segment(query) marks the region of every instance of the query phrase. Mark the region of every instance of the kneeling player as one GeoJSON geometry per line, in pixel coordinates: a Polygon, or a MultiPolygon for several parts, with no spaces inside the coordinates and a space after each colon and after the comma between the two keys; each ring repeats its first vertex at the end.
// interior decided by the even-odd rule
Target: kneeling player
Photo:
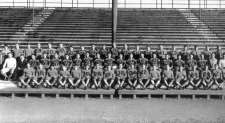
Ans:
{"type": "Polygon", "coordinates": [[[87,65],[83,71],[82,69],[82,83],[84,87],[84,89],[87,89],[90,83],[91,77],[91,71],[89,67],[89,65],[87,65]]]}
{"type": "Polygon", "coordinates": [[[64,89],[68,87],[68,83],[66,83],[70,80],[68,79],[72,77],[71,76],[69,72],[67,70],[66,66],[62,66],[62,70],[59,72],[59,76],[58,83],[59,81],[58,86],[60,88],[64,88],[64,89]]]}
{"type": "Polygon", "coordinates": [[[189,78],[188,76],[190,84],[193,88],[194,89],[198,89],[201,82],[201,81],[199,77],[199,71],[197,70],[197,66],[195,65],[193,70],[189,72],[189,78]]]}
{"type": "Polygon", "coordinates": [[[183,89],[187,87],[188,86],[187,75],[185,69],[184,71],[182,65],[176,73],[176,78],[175,76],[177,87],[175,88],[179,89],[183,89]]]}
{"type": "Polygon", "coordinates": [[[69,79],[70,87],[71,88],[79,88],[79,87],[81,83],[81,71],[78,66],[75,66],[72,70],[71,72],[72,76],[73,77],[69,79]]]}
{"type": "Polygon", "coordinates": [[[128,83],[127,88],[128,86],[132,89],[136,89],[137,85],[137,71],[135,67],[133,66],[135,65],[131,65],[131,68],[128,69],[128,83]]]}
{"type": "Polygon", "coordinates": [[[31,65],[28,63],[26,68],[24,70],[23,75],[19,78],[20,82],[18,82],[18,86],[22,88],[25,88],[30,87],[30,84],[33,80],[35,72],[33,68],[29,66],[31,65]]]}
{"type": "Polygon", "coordinates": [[[222,89],[223,80],[222,77],[222,70],[219,69],[218,65],[216,65],[216,67],[214,68],[216,68],[213,72],[213,81],[210,82],[208,86],[209,88],[213,89],[213,85],[217,86],[214,88],[217,89],[222,89]]]}
{"type": "Polygon", "coordinates": [[[113,86],[115,78],[114,69],[113,71],[111,66],[108,66],[108,67],[104,74],[104,80],[105,88],[109,89],[113,88],[113,86]]]}
{"type": "Polygon", "coordinates": [[[118,68],[116,72],[117,82],[118,88],[120,89],[124,88],[124,83],[126,79],[127,76],[126,69],[124,69],[122,64],[119,65],[119,70],[118,68]]]}
{"type": "Polygon", "coordinates": [[[211,81],[212,77],[212,74],[210,70],[209,71],[208,66],[206,66],[204,71],[203,71],[201,76],[202,78],[202,82],[200,86],[201,88],[201,85],[203,89],[207,89],[210,87],[208,85],[210,84],[212,80],[211,81]]]}
{"type": "Polygon", "coordinates": [[[41,87],[41,86],[45,79],[46,74],[46,70],[44,69],[42,64],[40,64],[36,71],[34,79],[32,85],[34,88],[38,88],[41,87]]]}
{"type": "Polygon", "coordinates": [[[150,73],[151,85],[152,85],[154,86],[149,88],[155,89],[159,87],[161,80],[161,75],[159,70],[157,70],[157,66],[154,65],[153,68],[152,72],[151,70],[150,73]]]}
{"type": "Polygon", "coordinates": [[[94,88],[97,88],[95,89],[101,88],[102,84],[101,86],[102,82],[101,84],[103,77],[103,70],[102,70],[100,65],[98,63],[97,66],[93,71],[93,74],[94,88]]]}
{"type": "Polygon", "coordinates": [[[50,68],[47,73],[46,78],[46,80],[44,84],[44,87],[49,88],[51,88],[55,85],[58,78],[58,72],[55,68],[54,66],[50,66],[50,68]]]}
{"type": "Polygon", "coordinates": [[[138,75],[140,76],[138,76],[139,80],[139,84],[141,85],[142,89],[148,88],[146,87],[149,85],[150,77],[148,70],[145,65],[144,63],[142,66],[142,69],[141,67],[138,75]]]}
{"type": "Polygon", "coordinates": [[[173,84],[174,80],[174,76],[173,72],[168,64],[167,66],[166,64],[166,70],[163,71],[163,80],[165,85],[167,89],[170,89],[174,87],[174,82],[173,84]]]}

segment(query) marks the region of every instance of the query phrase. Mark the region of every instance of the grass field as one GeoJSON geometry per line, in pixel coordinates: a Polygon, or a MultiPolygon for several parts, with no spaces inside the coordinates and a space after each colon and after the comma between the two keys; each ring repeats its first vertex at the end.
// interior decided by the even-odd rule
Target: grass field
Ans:
{"type": "Polygon", "coordinates": [[[36,98],[27,98],[29,99],[19,98],[12,99],[6,98],[0,98],[0,123],[225,123],[225,101],[217,100],[195,100],[181,99],[183,100],[169,99],[164,100],[158,99],[154,99],[150,100],[144,99],[124,99],[120,100],[116,99],[111,100],[103,99],[73,99],[61,98],[57,99],[53,98],[46,98],[42,99],[36,98]]]}

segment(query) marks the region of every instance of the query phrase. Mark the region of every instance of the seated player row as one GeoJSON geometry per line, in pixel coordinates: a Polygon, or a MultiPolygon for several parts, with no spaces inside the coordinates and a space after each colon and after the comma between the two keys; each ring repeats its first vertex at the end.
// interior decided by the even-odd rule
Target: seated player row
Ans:
{"type": "Polygon", "coordinates": [[[225,71],[222,71],[216,64],[215,70],[212,71],[208,69],[207,65],[203,71],[196,70],[197,66],[195,65],[193,70],[187,71],[181,66],[174,72],[168,64],[165,69],[163,70],[157,68],[157,66],[153,66],[153,70],[148,70],[145,64],[139,67],[135,67],[134,65],[127,69],[124,68],[123,64],[119,64],[119,68],[113,69],[112,66],[107,66],[107,69],[103,69],[98,63],[95,68],[91,69],[90,66],[86,66],[85,69],[80,69],[79,66],[75,66],[69,71],[66,66],[62,65],[60,69],[56,69],[53,65],[48,70],[44,69],[41,63],[36,70],[30,66],[29,62],[19,78],[18,86],[22,88],[32,87],[33,88],[37,88],[41,87],[50,88],[54,87],[57,88],[69,88],[73,89],[78,88],[85,89],[90,88],[99,89],[97,88],[109,89],[113,88],[114,89],[184,89],[188,88],[193,89],[222,89],[224,85],[225,77],[225,71]]]}

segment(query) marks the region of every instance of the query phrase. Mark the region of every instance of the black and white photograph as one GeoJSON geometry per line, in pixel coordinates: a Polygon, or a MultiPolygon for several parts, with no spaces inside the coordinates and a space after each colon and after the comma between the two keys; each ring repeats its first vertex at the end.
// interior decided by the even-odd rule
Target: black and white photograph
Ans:
{"type": "Polygon", "coordinates": [[[225,0],[0,0],[0,123],[225,123],[225,0]]]}

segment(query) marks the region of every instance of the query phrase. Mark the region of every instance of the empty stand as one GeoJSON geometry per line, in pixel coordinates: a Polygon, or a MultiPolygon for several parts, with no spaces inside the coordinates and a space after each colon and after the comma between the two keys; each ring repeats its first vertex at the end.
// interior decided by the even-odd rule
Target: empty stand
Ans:
{"type": "MultiPolygon", "coordinates": [[[[32,19],[33,11],[33,9],[17,8],[0,8],[0,41],[5,43],[5,42],[9,43],[8,42],[13,34],[21,29],[26,23],[32,19]]],[[[34,11],[34,15],[35,15],[41,10],[39,9],[35,9],[34,11]]],[[[15,42],[14,43],[15,45],[15,42]]]]}
{"type": "MultiPolygon", "coordinates": [[[[203,46],[208,45],[210,46],[223,45],[225,36],[224,29],[224,10],[201,10],[201,17],[199,10],[195,10],[159,9],[140,9],[122,8],[118,10],[118,14],[117,42],[121,47],[125,42],[131,46],[141,45],[144,46],[149,45],[158,47],[158,45],[164,45],[170,47],[174,45],[183,47],[183,45],[194,45],[203,46]],[[206,25],[201,26],[203,22],[206,25]],[[199,19],[195,18],[199,16],[199,19]],[[217,37],[220,37],[219,41],[217,37]]],[[[49,14],[47,18],[38,25],[34,30],[22,35],[26,35],[26,39],[20,42],[22,46],[29,42],[32,45],[36,45],[37,41],[44,44],[51,43],[55,44],[64,43],[68,46],[72,45],[76,47],[85,46],[89,46],[93,44],[100,46],[104,44],[106,45],[110,45],[112,36],[111,34],[112,30],[112,13],[111,9],[105,8],[57,8],[49,14]]],[[[33,9],[17,8],[1,8],[0,13],[2,13],[0,17],[0,41],[13,45],[17,42],[16,38],[12,39],[12,35],[16,32],[26,29],[26,24],[31,22],[33,9]]],[[[41,10],[36,8],[33,14],[38,15],[41,10]]]]}
{"type": "Polygon", "coordinates": [[[224,9],[220,10],[222,9],[208,9],[210,10],[204,9],[200,9],[202,10],[192,10],[192,11],[195,15],[199,17],[199,19],[205,23],[221,40],[225,40],[225,20],[224,22],[225,16],[225,11],[224,9]]]}

